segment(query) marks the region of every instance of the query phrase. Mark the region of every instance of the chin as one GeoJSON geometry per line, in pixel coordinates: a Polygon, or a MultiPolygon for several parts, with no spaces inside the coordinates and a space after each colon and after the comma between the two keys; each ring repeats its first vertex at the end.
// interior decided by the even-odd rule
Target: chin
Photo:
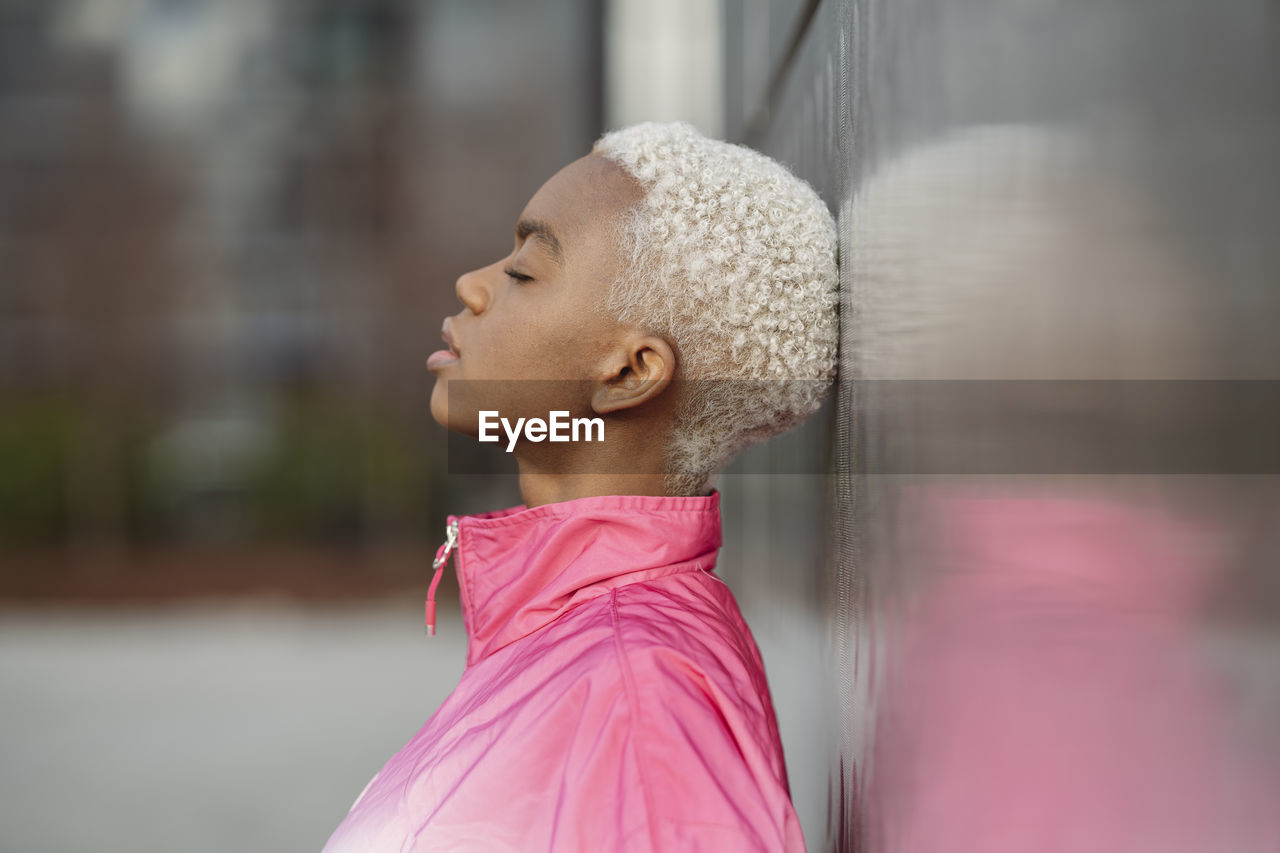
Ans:
{"type": "Polygon", "coordinates": [[[430,399],[430,408],[433,419],[439,424],[449,430],[474,437],[478,436],[479,432],[478,424],[479,420],[478,410],[474,406],[460,405],[458,400],[454,400],[454,405],[450,406],[448,386],[448,380],[437,380],[430,399]]]}
{"type": "Polygon", "coordinates": [[[438,378],[432,392],[430,402],[430,408],[433,419],[442,426],[448,429],[457,430],[456,425],[450,421],[451,408],[449,403],[448,380],[438,378]]]}

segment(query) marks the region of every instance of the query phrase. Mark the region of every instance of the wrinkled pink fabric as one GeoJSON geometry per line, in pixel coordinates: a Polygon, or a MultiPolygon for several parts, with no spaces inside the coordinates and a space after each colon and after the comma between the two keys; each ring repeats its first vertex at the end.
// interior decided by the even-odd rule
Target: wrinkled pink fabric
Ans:
{"type": "Polygon", "coordinates": [[[457,687],[417,734],[376,774],[324,848],[327,853],[346,851],[544,850],[567,851],[803,851],[803,837],[792,805],[777,726],[759,651],[728,587],[712,574],[721,540],[719,493],[698,497],[602,496],[460,517],[455,563],[469,644],[465,671],[457,687]]]}

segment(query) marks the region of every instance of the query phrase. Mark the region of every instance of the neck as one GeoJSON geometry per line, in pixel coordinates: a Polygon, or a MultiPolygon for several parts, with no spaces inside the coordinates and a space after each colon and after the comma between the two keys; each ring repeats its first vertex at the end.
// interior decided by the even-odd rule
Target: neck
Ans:
{"type": "Polygon", "coordinates": [[[551,445],[522,442],[515,451],[519,474],[519,486],[525,505],[529,507],[587,497],[623,495],[667,496],[662,463],[665,447],[656,431],[640,429],[616,419],[609,422],[609,443],[587,443],[551,445]]]}
{"type": "Polygon", "coordinates": [[[524,504],[530,508],[546,504],[588,497],[611,495],[637,495],[666,496],[663,474],[596,474],[552,473],[535,470],[520,463],[519,485],[524,504]]]}

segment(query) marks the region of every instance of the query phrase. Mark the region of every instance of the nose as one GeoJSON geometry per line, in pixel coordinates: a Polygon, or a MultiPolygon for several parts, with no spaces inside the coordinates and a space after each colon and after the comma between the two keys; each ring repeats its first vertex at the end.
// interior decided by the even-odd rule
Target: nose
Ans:
{"type": "Polygon", "coordinates": [[[489,299],[489,293],[481,270],[474,270],[460,276],[457,280],[455,288],[459,300],[474,314],[481,314],[487,306],[489,299]]]}

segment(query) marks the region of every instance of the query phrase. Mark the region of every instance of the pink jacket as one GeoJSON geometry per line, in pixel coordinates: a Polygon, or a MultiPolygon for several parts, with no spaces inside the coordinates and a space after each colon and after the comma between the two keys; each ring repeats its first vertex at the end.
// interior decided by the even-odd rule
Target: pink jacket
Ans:
{"type": "Polygon", "coordinates": [[[469,645],[464,673],[457,687],[417,734],[375,775],[323,849],[327,851],[543,850],[548,851],[800,851],[805,846],[790,796],[780,740],[761,657],[728,587],[712,574],[721,540],[719,492],[703,497],[601,496],[448,519],[456,540],[456,567],[469,645]]]}

